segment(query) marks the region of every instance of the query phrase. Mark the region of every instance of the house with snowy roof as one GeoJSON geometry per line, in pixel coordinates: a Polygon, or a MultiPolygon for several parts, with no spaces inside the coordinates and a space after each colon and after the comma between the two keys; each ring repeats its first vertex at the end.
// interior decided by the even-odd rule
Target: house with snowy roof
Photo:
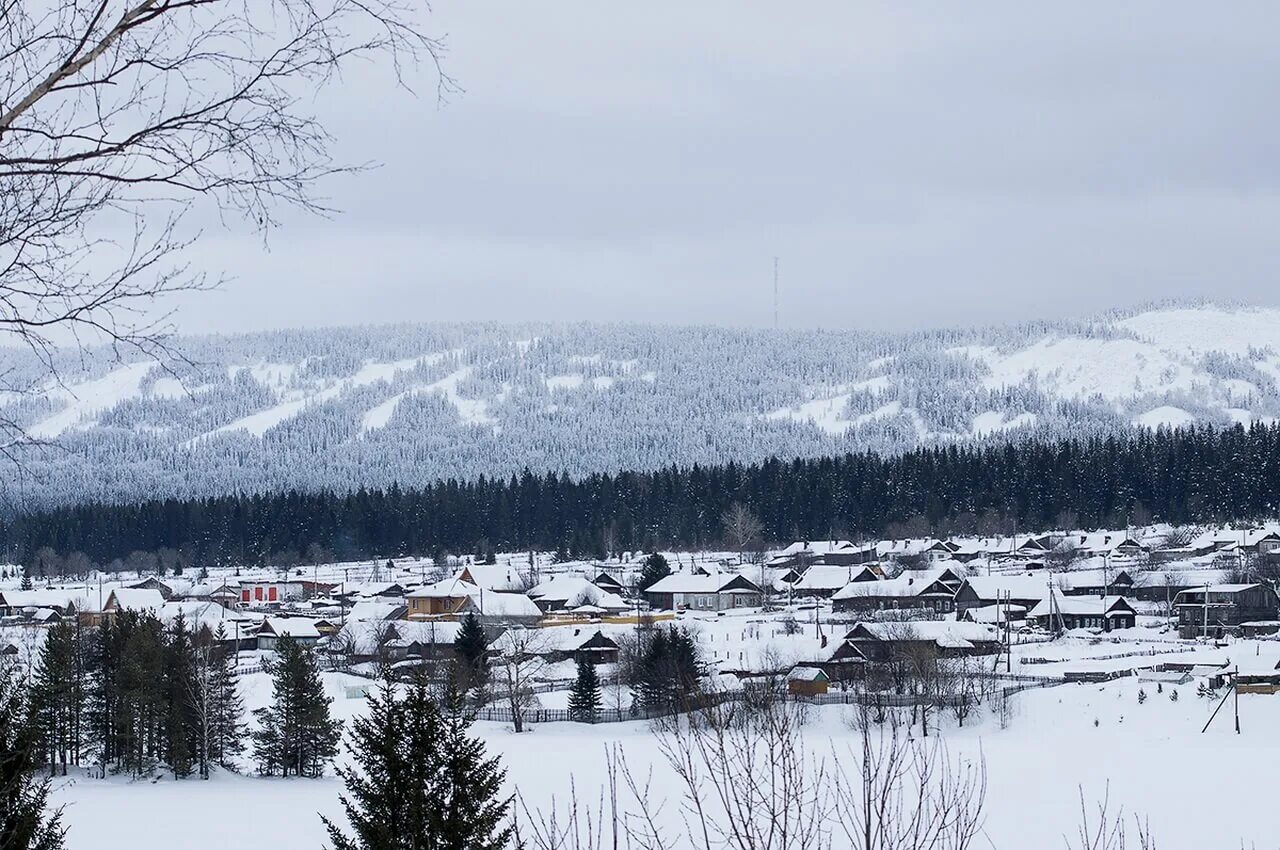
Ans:
{"type": "Polygon", "coordinates": [[[796,541],[781,550],[768,561],[769,566],[801,569],[814,564],[822,564],[834,566],[845,566],[866,563],[876,560],[875,546],[863,547],[846,540],[830,540],[828,541],[796,541]]]}
{"type": "Polygon", "coordinates": [[[600,628],[563,626],[539,629],[531,640],[528,633],[518,629],[507,630],[489,645],[490,651],[500,655],[507,655],[514,651],[530,652],[553,663],[564,661],[582,661],[593,665],[618,662],[620,647],[615,639],[600,628]]]}
{"type": "Polygon", "coordinates": [[[709,575],[694,575],[687,573],[678,573],[664,577],[646,589],[644,595],[653,609],[719,611],[760,606],[763,595],[759,587],[743,575],[732,573],[716,573],[709,575]]]}
{"type": "Polygon", "coordinates": [[[524,593],[529,589],[529,583],[513,566],[509,565],[465,565],[454,577],[492,592],[503,592],[524,593]]]}
{"type": "Polygon", "coordinates": [[[832,596],[833,610],[837,612],[866,612],[880,610],[922,610],[936,615],[954,611],[956,591],[963,582],[963,577],[952,568],[902,571],[896,578],[870,582],[851,582],[832,596]]]}
{"type": "Polygon", "coordinates": [[[791,586],[791,591],[794,596],[829,598],[842,588],[851,583],[879,582],[880,576],[866,565],[853,566],[814,565],[807,568],[791,586]]]}
{"type": "Polygon", "coordinates": [[[1204,637],[1220,638],[1225,634],[1238,632],[1245,622],[1275,620],[1280,613],[1280,602],[1275,591],[1268,585],[1257,583],[1225,583],[1180,591],[1173,599],[1173,607],[1176,612],[1180,635],[1185,638],[1204,637]]]}
{"type": "Polygon", "coordinates": [[[913,621],[909,622],[865,622],[856,624],[845,636],[845,641],[868,661],[874,663],[888,661],[905,653],[927,648],[942,657],[994,654],[999,651],[1001,645],[999,631],[990,625],[961,621],[913,621]]]}
{"type": "Polygon", "coordinates": [[[261,651],[275,651],[281,638],[288,637],[305,646],[313,646],[319,641],[321,636],[314,620],[304,617],[266,617],[257,633],[257,648],[261,651]]]}
{"type": "Polygon", "coordinates": [[[405,595],[407,620],[419,620],[430,618],[460,618],[473,612],[482,619],[494,623],[532,623],[541,618],[543,612],[526,594],[519,593],[488,591],[470,582],[454,577],[413,589],[405,595]]]}
{"type": "Polygon", "coordinates": [[[9,617],[28,617],[42,610],[56,612],[59,617],[70,617],[92,609],[84,588],[74,589],[41,588],[30,590],[0,590],[0,616],[9,617]]]}
{"type": "Polygon", "coordinates": [[[1042,600],[1028,612],[1027,619],[1037,626],[1050,630],[1095,629],[1107,632],[1136,627],[1136,611],[1123,596],[1092,597],[1055,595],[1042,600]]]}
{"type": "Polygon", "coordinates": [[[1048,574],[1040,575],[1016,575],[970,576],[964,580],[955,595],[955,608],[961,618],[969,608],[1008,603],[1029,610],[1048,596],[1051,585],[1048,574]]]}
{"type": "Polygon", "coordinates": [[[1135,582],[1133,574],[1126,569],[1088,568],[1054,574],[1053,581],[1065,596],[1107,596],[1111,595],[1132,596],[1135,582]]]}
{"type": "Polygon", "coordinates": [[[139,613],[148,613],[158,616],[166,601],[161,591],[153,589],[117,588],[111,591],[103,607],[103,614],[110,616],[122,611],[131,611],[139,613]]]}

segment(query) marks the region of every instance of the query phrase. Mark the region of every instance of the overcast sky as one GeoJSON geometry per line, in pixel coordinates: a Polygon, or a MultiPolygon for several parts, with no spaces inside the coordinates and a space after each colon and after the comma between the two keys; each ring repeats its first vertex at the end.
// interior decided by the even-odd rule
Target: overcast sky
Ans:
{"type": "Polygon", "coordinates": [[[625,4],[583,0],[435,0],[433,22],[450,43],[449,70],[466,90],[438,108],[425,71],[416,98],[390,89],[376,69],[357,68],[317,104],[347,161],[378,160],[378,171],[324,187],[343,214],[330,221],[289,216],[266,250],[254,234],[209,231],[198,261],[235,277],[223,291],[184,303],[179,324],[200,331],[411,320],[576,319],[763,325],[772,323],[772,257],[780,256],[782,324],[866,328],[975,324],[1084,313],[1155,298],[1205,296],[1265,303],[1279,302],[1280,54],[1280,3],[1111,3],[697,2],[625,4]]]}

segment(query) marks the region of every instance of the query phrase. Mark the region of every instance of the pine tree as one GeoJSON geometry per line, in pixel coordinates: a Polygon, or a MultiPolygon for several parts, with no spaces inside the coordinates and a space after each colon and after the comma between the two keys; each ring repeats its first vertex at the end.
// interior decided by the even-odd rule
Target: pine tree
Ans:
{"type": "Polygon", "coordinates": [[[283,636],[276,644],[277,659],[268,668],[274,679],[272,705],[254,711],[260,726],[253,736],[259,772],[265,775],[298,776],[312,778],[322,776],[326,764],[335,757],[342,723],[329,717],[330,698],[326,697],[314,654],[291,637],[283,636]]]}
{"type": "Polygon", "coordinates": [[[36,757],[50,767],[51,772],[66,776],[68,764],[79,764],[84,706],[84,681],[81,666],[81,652],[77,627],[63,620],[49,629],[41,651],[31,690],[33,720],[38,737],[39,751],[36,757]]]}
{"type": "Polygon", "coordinates": [[[699,666],[697,644],[686,629],[672,627],[655,629],[642,648],[637,671],[638,699],[642,707],[649,711],[670,712],[686,710],[698,689],[699,666]]]}
{"type": "Polygon", "coordinates": [[[165,733],[167,748],[167,761],[176,779],[191,775],[198,760],[204,767],[199,743],[202,727],[198,705],[199,687],[196,676],[194,647],[183,616],[180,612],[169,631],[164,672],[166,704],[165,733]]]}
{"type": "Polygon", "coordinates": [[[30,576],[24,573],[20,587],[24,591],[29,591],[33,589],[33,585],[30,576]]]}
{"type": "Polygon", "coordinates": [[[646,557],[643,563],[639,584],[641,591],[646,589],[672,573],[666,558],[661,554],[655,552],[646,557]]]}
{"type": "MultiPolygon", "coordinates": [[[[443,730],[442,763],[444,805],[438,828],[439,850],[505,850],[512,836],[512,830],[508,823],[510,799],[501,797],[505,774],[497,757],[486,758],[484,743],[468,734],[471,721],[458,694],[446,695],[442,721],[443,730]]],[[[421,698],[411,711],[423,704],[421,698]]]]}
{"type": "Polygon", "coordinates": [[[580,658],[577,662],[577,675],[569,697],[569,709],[572,719],[582,722],[595,722],[598,718],[602,703],[599,680],[595,666],[588,659],[580,658]]]}
{"type": "Polygon", "coordinates": [[[49,781],[35,778],[37,733],[31,717],[28,701],[20,686],[9,673],[0,674],[0,848],[7,850],[60,850],[63,846],[64,831],[60,822],[61,811],[46,813],[49,781]]]}
{"type": "Polygon", "coordinates": [[[354,721],[347,745],[357,767],[338,769],[348,793],[341,799],[354,836],[349,836],[327,819],[323,819],[335,850],[500,850],[508,845],[512,830],[506,825],[510,802],[499,797],[505,775],[496,758],[485,758],[483,744],[467,734],[468,722],[457,698],[446,698],[447,710],[441,711],[424,676],[416,678],[400,698],[393,683],[386,680],[371,698],[368,714],[354,721]]]}
{"type": "Polygon", "coordinates": [[[459,689],[464,692],[482,688],[488,683],[490,674],[488,655],[488,642],[482,625],[475,613],[471,611],[463,620],[455,641],[455,648],[457,659],[457,676],[459,689]]]}
{"type": "Polygon", "coordinates": [[[211,647],[208,684],[209,694],[209,759],[225,770],[237,770],[236,759],[244,751],[247,726],[244,722],[243,700],[239,692],[235,653],[226,647],[225,627],[220,623],[214,636],[215,644],[211,647]]]}

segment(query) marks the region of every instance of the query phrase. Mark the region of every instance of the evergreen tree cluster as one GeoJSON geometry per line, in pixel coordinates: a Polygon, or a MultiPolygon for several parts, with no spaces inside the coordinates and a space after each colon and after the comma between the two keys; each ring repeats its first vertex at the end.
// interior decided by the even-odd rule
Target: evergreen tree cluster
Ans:
{"type": "Polygon", "coordinates": [[[635,671],[635,690],[638,707],[649,712],[679,712],[690,709],[690,701],[698,691],[698,681],[701,671],[697,642],[686,629],[670,626],[653,629],[643,634],[635,671]]]}
{"type": "Polygon", "coordinates": [[[29,687],[37,763],[65,776],[69,765],[84,765],[95,759],[103,770],[143,777],[164,766],[178,779],[197,772],[207,778],[212,764],[233,770],[244,741],[243,707],[237,690],[233,654],[224,648],[224,635],[203,629],[193,634],[181,616],[166,628],[153,614],[121,610],[98,627],[87,628],[65,621],[50,628],[29,687]]]}
{"type": "Polygon", "coordinates": [[[592,475],[576,480],[565,474],[524,474],[507,480],[445,481],[418,489],[240,495],[184,501],[162,500],[125,505],[84,505],[13,517],[1,530],[10,552],[28,558],[43,547],[62,552],[81,552],[103,565],[136,550],[175,550],[195,564],[267,563],[276,552],[308,552],[339,560],[466,550],[482,539],[507,550],[535,548],[583,557],[602,557],[608,548],[623,550],[709,546],[722,539],[721,516],[739,502],[760,519],[769,540],[891,534],[996,533],[1017,529],[1048,528],[1070,519],[1080,527],[1117,527],[1139,518],[1176,523],[1239,520],[1274,516],[1280,505],[1280,423],[1218,429],[1196,427],[1099,438],[921,449],[890,457],[867,453],[828,458],[592,475]]]}

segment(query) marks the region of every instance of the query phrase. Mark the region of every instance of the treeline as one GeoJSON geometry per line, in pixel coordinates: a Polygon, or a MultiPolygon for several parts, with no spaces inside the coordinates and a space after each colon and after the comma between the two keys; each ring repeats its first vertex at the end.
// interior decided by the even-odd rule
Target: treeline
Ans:
{"type": "Polygon", "coordinates": [[[726,537],[721,518],[732,504],[743,504],[762,522],[764,540],[972,533],[990,534],[1058,527],[1114,527],[1156,521],[1179,523],[1241,520],[1274,516],[1280,501],[1280,425],[1256,423],[1247,429],[1196,427],[1104,437],[921,449],[890,457],[867,453],[828,458],[600,474],[574,479],[565,474],[527,472],[507,480],[443,481],[424,488],[240,495],[188,500],[158,500],[126,505],[91,504],[20,516],[3,524],[8,557],[30,563],[39,552],[72,553],[109,568],[123,568],[131,553],[153,552],[185,565],[266,564],[282,565],[394,555],[462,554],[498,548],[556,550],[588,558],[624,550],[712,546],[726,537]]]}
{"type": "Polygon", "coordinates": [[[152,614],[121,611],[98,627],[82,627],[67,620],[50,627],[30,679],[30,699],[37,765],[47,766],[53,774],[67,775],[68,767],[95,765],[101,771],[142,777],[164,769],[178,779],[196,774],[207,779],[214,766],[235,770],[251,739],[258,772],[265,775],[320,776],[337,751],[341,723],[332,719],[313,652],[286,637],[280,640],[276,660],[268,666],[274,680],[272,704],[255,712],[258,727],[250,736],[238,687],[234,648],[222,630],[189,629],[183,616],[166,625],[152,614]]]}

